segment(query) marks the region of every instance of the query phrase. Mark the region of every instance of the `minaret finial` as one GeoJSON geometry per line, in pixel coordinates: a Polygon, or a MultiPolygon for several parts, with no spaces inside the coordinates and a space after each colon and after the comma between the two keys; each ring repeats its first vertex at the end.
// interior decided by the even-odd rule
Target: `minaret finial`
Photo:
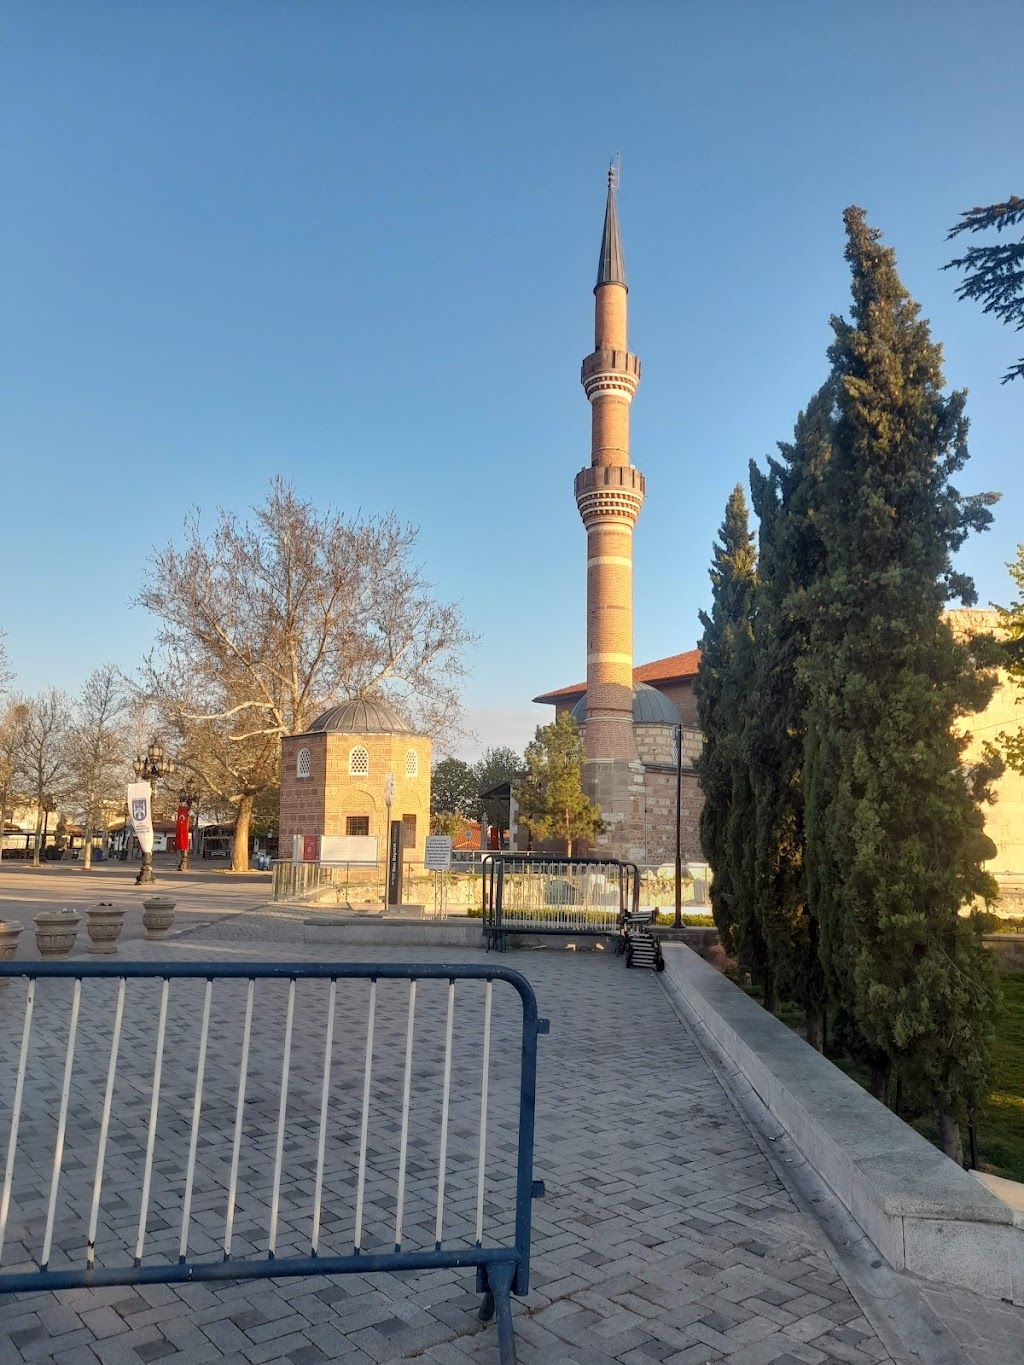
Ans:
{"type": "Polygon", "coordinates": [[[618,179],[618,172],[615,160],[609,163],[606,210],[597,278],[596,288],[613,283],[626,287],[626,282],[623,256],[619,232],[615,195],[618,179]]]}

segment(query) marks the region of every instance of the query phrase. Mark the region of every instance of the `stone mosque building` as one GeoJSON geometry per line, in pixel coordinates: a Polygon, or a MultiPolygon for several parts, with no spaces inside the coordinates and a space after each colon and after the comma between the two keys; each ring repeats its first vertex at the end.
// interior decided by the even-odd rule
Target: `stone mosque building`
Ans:
{"type": "MultiPolygon", "coordinates": [[[[587,536],[587,637],[586,680],[543,693],[532,700],[554,706],[556,715],[570,709],[581,729],[585,755],[584,786],[601,810],[605,826],[592,851],[648,864],[668,863],[675,856],[676,734],[681,738],[680,846],[685,862],[702,861],[698,827],[702,798],[693,764],[702,747],[694,690],[700,655],[696,649],[634,667],[632,656],[632,535],[645,495],[644,475],[630,462],[629,410],[640,381],[640,360],[629,351],[627,335],[627,287],[617,214],[613,174],[610,170],[596,286],[594,351],[583,360],[581,380],[592,411],[591,463],[575,476],[575,498],[587,536]]],[[[995,800],[986,810],[986,830],[998,850],[987,867],[1000,884],[1003,910],[1024,915],[1024,776],[1008,769],[995,785],[995,800]]],[[[961,722],[971,739],[963,758],[967,765],[980,759],[984,742],[1021,725],[1018,689],[1001,669],[995,694],[985,712],[961,722]]],[[[998,629],[997,612],[959,609],[947,615],[955,634],[998,629]]]]}

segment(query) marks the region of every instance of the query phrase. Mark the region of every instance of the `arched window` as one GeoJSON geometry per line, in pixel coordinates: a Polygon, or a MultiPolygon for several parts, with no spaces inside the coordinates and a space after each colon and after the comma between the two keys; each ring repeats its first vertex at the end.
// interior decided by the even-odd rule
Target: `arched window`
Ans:
{"type": "Polygon", "coordinates": [[[353,776],[367,776],[369,772],[369,757],[367,749],[361,746],[357,746],[350,751],[349,760],[349,774],[353,776]]]}
{"type": "Polygon", "coordinates": [[[298,778],[309,778],[311,775],[311,763],[310,752],[308,748],[303,748],[298,751],[296,766],[296,773],[298,778]]]}
{"type": "Polygon", "coordinates": [[[407,749],[405,756],[405,773],[406,777],[416,777],[418,774],[418,757],[415,749],[407,749]]]}

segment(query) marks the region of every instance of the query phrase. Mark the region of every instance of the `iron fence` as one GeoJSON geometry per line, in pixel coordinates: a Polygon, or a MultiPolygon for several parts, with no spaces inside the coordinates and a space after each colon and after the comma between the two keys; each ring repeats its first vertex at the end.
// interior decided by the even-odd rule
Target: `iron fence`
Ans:
{"type": "Polygon", "coordinates": [[[100,1286],[475,1267],[483,1317],[497,1313],[501,1365],[515,1362],[509,1294],[525,1295],[529,1287],[531,1200],[544,1192],[533,1176],[537,1036],[548,1031],[530,984],[518,972],[478,965],[81,963],[0,963],[0,976],[26,979],[19,1040],[9,990],[1,1022],[0,1091],[10,1094],[10,1123],[0,1203],[0,1294],[100,1286]],[[496,1076],[517,1129],[515,1143],[487,1138],[496,1076]],[[269,1083],[271,1022],[284,1013],[277,1087],[269,1083]],[[293,1056],[295,1038],[324,1040],[320,1054],[293,1056]],[[335,1024],[341,1006],[343,1019],[364,1014],[364,1033],[335,1024]],[[453,1046],[456,1018],[473,1047],[453,1046]],[[123,1158],[145,1142],[143,1165],[123,1158]],[[3,1268],[4,1247],[14,1247],[14,1265],[3,1268]],[[196,1058],[183,1083],[179,1060],[196,1058]],[[59,1004],[67,1004],[66,1026],[57,1023],[59,1004]],[[139,1059],[152,1057],[152,1070],[139,1072],[139,1059]],[[231,1052],[242,1020],[237,1065],[231,1052]],[[157,1134],[161,1115],[172,1132],[157,1134]]]}
{"type": "Polygon", "coordinates": [[[482,920],[488,946],[504,951],[509,933],[617,936],[626,909],[635,910],[639,903],[640,875],[636,865],[612,859],[558,858],[542,855],[495,854],[484,860],[482,879],[482,920]]]}

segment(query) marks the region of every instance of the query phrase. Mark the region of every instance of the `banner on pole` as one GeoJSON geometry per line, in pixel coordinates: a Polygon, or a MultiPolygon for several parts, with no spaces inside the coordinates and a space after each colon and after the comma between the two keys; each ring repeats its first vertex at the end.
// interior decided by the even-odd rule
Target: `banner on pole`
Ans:
{"type": "Polygon", "coordinates": [[[129,785],[127,789],[128,810],[131,823],[143,853],[153,853],[153,831],[151,805],[152,794],[149,782],[138,782],[129,785]]]}
{"type": "Polygon", "coordinates": [[[176,824],[176,849],[180,852],[188,850],[190,841],[189,822],[190,811],[188,805],[182,803],[177,807],[176,824]]]}

